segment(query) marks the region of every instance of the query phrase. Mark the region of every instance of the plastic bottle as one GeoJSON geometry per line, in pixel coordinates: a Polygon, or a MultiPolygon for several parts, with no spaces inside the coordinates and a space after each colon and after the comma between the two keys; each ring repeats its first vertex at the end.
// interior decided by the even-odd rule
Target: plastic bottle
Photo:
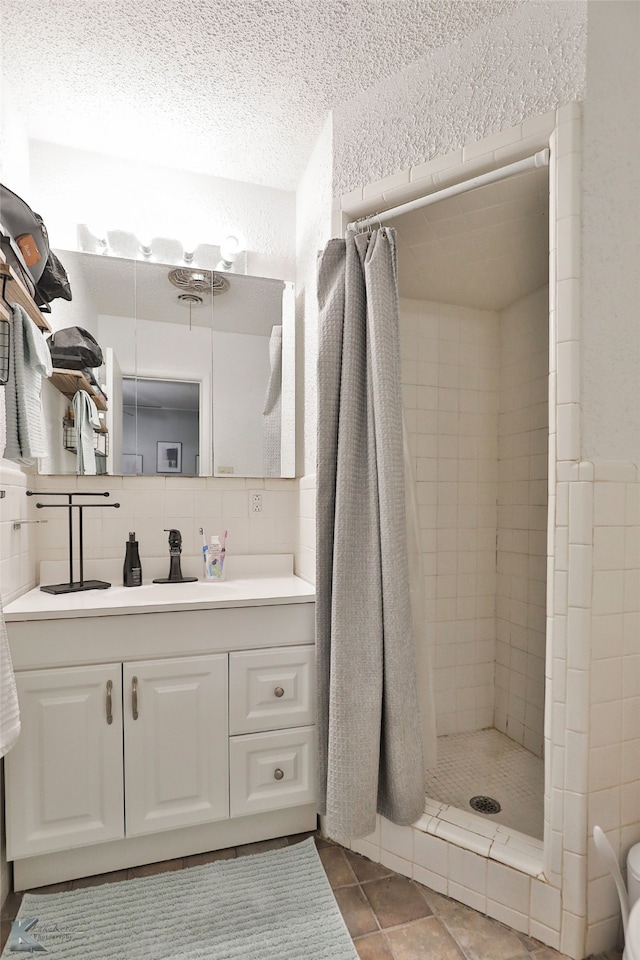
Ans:
{"type": "Polygon", "coordinates": [[[123,571],[123,585],[129,587],[142,586],[142,569],[139,554],[138,543],[135,538],[135,532],[129,532],[129,539],[126,543],[126,548],[123,571]]]}
{"type": "Polygon", "coordinates": [[[208,581],[220,581],[224,579],[224,551],[218,535],[212,535],[210,544],[205,553],[205,579],[208,581]]]}

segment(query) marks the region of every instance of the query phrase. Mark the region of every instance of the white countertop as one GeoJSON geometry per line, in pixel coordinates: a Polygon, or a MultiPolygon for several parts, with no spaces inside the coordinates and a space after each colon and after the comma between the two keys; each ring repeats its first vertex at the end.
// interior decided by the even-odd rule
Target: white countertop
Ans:
{"type": "MultiPolygon", "coordinates": [[[[100,577],[100,569],[95,567],[85,577],[112,580],[111,588],[56,595],[43,592],[37,587],[13,601],[3,609],[6,622],[112,616],[190,610],[312,602],[315,598],[315,589],[313,585],[293,574],[290,554],[258,557],[229,557],[227,561],[227,578],[221,582],[198,581],[189,583],[155,584],[145,578],[142,586],[129,588],[121,586],[121,571],[119,580],[110,577],[108,568],[100,577]]],[[[62,575],[55,579],[45,575],[44,583],[63,582],[69,578],[62,575]]],[[[190,564],[184,564],[183,573],[188,576],[190,564]]],[[[158,574],[151,570],[152,575],[166,576],[166,570],[158,574]]]]}

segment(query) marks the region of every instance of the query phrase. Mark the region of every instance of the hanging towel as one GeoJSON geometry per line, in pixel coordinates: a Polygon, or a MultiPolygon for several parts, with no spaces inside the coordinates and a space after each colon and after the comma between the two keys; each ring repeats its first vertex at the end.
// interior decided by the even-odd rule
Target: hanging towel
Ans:
{"type": "Polygon", "coordinates": [[[77,457],[77,475],[96,475],[96,463],[94,441],[94,428],[99,428],[100,422],[96,405],[87,392],[79,389],[75,394],[73,400],[73,406],[75,422],[77,457]]]}
{"type": "Polygon", "coordinates": [[[53,368],[49,349],[43,335],[21,306],[14,305],[11,312],[10,335],[10,359],[9,380],[6,387],[6,442],[4,458],[26,465],[32,465],[37,459],[48,455],[41,397],[42,378],[51,376],[53,368]]]}
{"type": "Polygon", "coordinates": [[[20,716],[17,692],[8,639],[0,596],[0,758],[6,755],[16,741],[20,731],[20,716]]]}
{"type": "Polygon", "coordinates": [[[279,477],[281,473],[281,412],[282,390],[282,325],[273,325],[269,343],[270,372],[263,411],[263,468],[265,477],[279,477]]]}

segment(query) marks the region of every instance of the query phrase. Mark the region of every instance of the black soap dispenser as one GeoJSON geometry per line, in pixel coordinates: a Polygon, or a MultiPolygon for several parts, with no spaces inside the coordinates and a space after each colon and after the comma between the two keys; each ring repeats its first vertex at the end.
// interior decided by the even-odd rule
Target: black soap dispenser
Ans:
{"type": "Polygon", "coordinates": [[[135,538],[135,532],[129,532],[129,539],[126,543],[126,548],[123,572],[123,585],[129,587],[142,586],[142,571],[139,553],[138,543],[135,538]]]}

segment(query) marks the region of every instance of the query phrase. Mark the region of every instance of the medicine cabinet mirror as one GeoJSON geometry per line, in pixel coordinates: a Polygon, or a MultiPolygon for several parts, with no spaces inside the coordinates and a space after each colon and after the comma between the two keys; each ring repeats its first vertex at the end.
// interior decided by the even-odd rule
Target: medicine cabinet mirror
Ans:
{"type": "MultiPolygon", "coordinates": [[[[74,301],[53,301],[50,321],[54,330],[73,325],[87,329],[99,342],[106,363],[93,373],[106,398],[101,413],[101,430],[96,433],[96,472],[114,475],[289,477],[295,476],[294,301],[293,284],[279,280],[140,260],[62,250],[56,251],[70,278],[74,301]]],[[[43,384],[43,404],[48,427],[50,457],[39,462],[39,472],[47,474],[76,474],[76,458],[67,417],[74,384],[64,390],[55,374],[52,382],[43,384]]],[[[93,387],[94,400],[101,401],[100,393],[93,387]]]]}

